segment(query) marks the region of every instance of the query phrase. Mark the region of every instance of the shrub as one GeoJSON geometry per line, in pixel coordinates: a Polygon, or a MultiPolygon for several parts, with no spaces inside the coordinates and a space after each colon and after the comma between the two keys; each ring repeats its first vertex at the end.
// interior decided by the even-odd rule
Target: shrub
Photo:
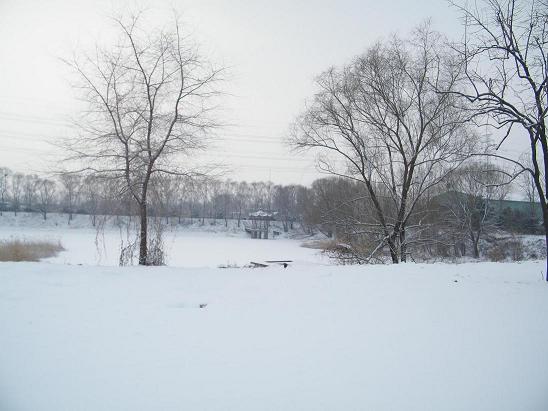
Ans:
{"type": "Polygon", "coordinates": [[[488,249],[487,253],[487,257],[489,261],[498,262],[504,261],[506,258],[506,249],[505,251],[506,244],[499,243],[494,245],[490,248],[488,249]]]}
{"type": "Polygon", "coordinates": [[[524,259],[524,247],[522,242],[518,238],[514,238],[506,241],[500,241],[488,249],[487,256],[490,261],[500,262],[509,259],[513,261],[520,261],[524,259]]]}
{"type": "Polygon", "coordinates": [[[517,240],[512,240],[508,242],[508,249],[510,258],[514,261],[520,261],[524,259],[524,248],[522,242],[516,239],[517,240]]]}
{"type": "Polygon", "coordinates": [[[0,261],[38,261],[41,259],[55,256],[64,249],[60,242],[42,241],[29,241],[16,239],[14,240],[6,240],[0,241],[0,261]]]}

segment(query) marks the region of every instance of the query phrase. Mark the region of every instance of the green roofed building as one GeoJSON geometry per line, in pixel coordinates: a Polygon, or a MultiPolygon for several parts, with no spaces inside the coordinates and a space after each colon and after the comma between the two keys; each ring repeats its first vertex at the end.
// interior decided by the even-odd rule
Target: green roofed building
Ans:
{"type": "Polygon", "coordinates": [[[478,212],[483,213],[484,207],[488,207],[489,218],[491,222],[496,224],[500,229],[527,234],[543,234],[542,217],[542,209],[540,203],[535,202],[512,200],[496,200],[492,199],[487,202],[479,197],[455,191],[447,191],[432,198],[432,205],[440,210],[454,206],[455,202],[461,202],[473,203],[475,208],[478,212]]]}

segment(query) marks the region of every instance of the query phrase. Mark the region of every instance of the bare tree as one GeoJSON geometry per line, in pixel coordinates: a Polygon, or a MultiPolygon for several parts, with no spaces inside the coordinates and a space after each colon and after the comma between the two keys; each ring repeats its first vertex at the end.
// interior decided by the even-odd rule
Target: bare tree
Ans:
{"type": "Polygon", "coordinates": [[[245,181],[240,183],[233,182],[232,185],[232,194],[233,192],[235,210],[237,214],[237,225],[239,229],[243,213],[246,208],[248,202],[249,192],[249,185],[245,181]]]}
{"type": "Polygon", "coordinates": [[[154,210],[156,217],[160,216],[165,218],[165,223],[169,225],[169,218],[174,212],[178,189],[179,181],[175,176],[164,174],[159,174],[151,181],[151,185],[154,210]]]}
{"type": "Polygon", "coordinates": [[[274,192],[273,197],[273,204],[274,210],[278,212],[278,215],[282,222],[283,226],[284,232],[288,232],[289,228],[292,228],[296,209],[296,193],[297,187],[293,185],[284,186],[280,185],[276,185],[273,189],[274,192]]]}
{"type": "Polygon", "coordinates": [[[339,222],[340,212],[340,203],[346,199],[341,198],[338,188],[340,179],[336,178],[322,178],[314,181],[311,186],[312,200],[308,207],[312,210],[308,215],[308,223],[313,225],[321,232],[330,238],[334,236],[337,223],[339,222]]]}
{"type": "Polygon", "coordinates": [[[219,204],[220,211],[223,217],[225,223],[225,227],[228,227],[228,221],[231,217],[233,207],[235,202],[234,197],[231,191],[231,180],[226,180],[221,183],[220,192],[217,199],[219,204]]]}
{"type": "Polygon", "coordinates": [[[47,213],[51,211],[51,209],[55,202],[56,186],[55,182],[51,180],[47,179],[42,179],[37,182],[38,202],[38,206],[39,210],[42,214],[44,220],[48,219],[47,218],[47,213]]]}
{"type": "Polygon", "coordinates": [[[387,248],[392,262],[406,261],[408,236],[414,232],[410,224],[417,204],[425,192],[441,182],[447,173],[456,168],[467,156],[471,149],[472,135],[465,125],[466,115],[452,94],[438,92],[456,89],[459,73],[454,54],[446,48],[444,37],[430,30],[427,24],[414,31],[408,40],[393,39],[390,43],[379,43],[340,70],[332,68],[316,79],[319,90],[309,107],[296,123],[292,141],[297,148],[320,149],[319,167],[327,172],[362,184],[373,209],[374,222],[365,217],[360,221],[355,221],[356,234],[375,238],[377,243],[365,261],[387,248]]]}
{"type": "MultiPolygon", "coordinates": [[[[498,144],[497,149],[502,145],[515,127],[526,134],[531,160],[530,165],[525,165],[520,162],[492,152],[490,156],[504,158],[518,167],[518,173],[525,172],[531,174],[542,209],[547,251],[548,249],[548,195],[546,191],[548,184],[548,142],[546,132],[546,117],[548,113],[548,2],[544,0],[480,0],[469,7],[457,3],[453,3],[461,13],[465,28],[465,37],[463,42],[458,48],[465,62],[463,77],[470,86],[468,91],[458,94],[474,104],[478,115],[487,117],[488,123],[506,132],[498,144]]],[[[546,278],[548,282],[548,257],[546,278]]]]}
{"type": "Polygon", "coordinates": [[[464,242],[467,238],[471,245],[473,258],[480,258],[479,244],[484,235],[488,234],[497,229],[498,224],[496,210],[494,206],[494,201],[499,201],[505,198],[509,190],[509,185],[505,184],[507,172],[485,161],[471,163],[453,173],[447,180],[447,185],[451,190],[443,194],[444,221],[451,232],[457,235],[461,234],[464,242]]]}
{"type": "Polygon", "coordinates": [[[1,216],[6,207],[7,201],[7,197],[9,185],[8,177],[10,176],[11,172],[8,168],[0,168],[0,216],[1,216]]]}
{"type": "Polygon", "coordinates": [[[23,186],[23,196],[25,207],[27,211],[33,211],[33,206],[36,195],[38,185],[39,181],[38,177],[35,175],[25,175],[23,186]]]}
{"type": "Polygon", "coordinates": [[[22,197],[25,175],[21,173],[14,173],[11,179],[11,190],[12,207],[16,217],[18,212],[21,205],[21,197],[22,197]]]}
{"type": "Polygon", "coordinates": [[[182,30],[181,26],[176,19],[171,29],[154,28],[146,31],[144,16],[139,14],[126,18],[115,18],[114,21],[121,35],[117,43],[107,48],[98,47],[94,56],[85,56],[70,63],[79,77],[78,86],[90,109],[84,114],[82,134],[67,145],[71,153],[69,160],[86,165],[75,170],[122,181],[123,194],[128,193],[138,206],[140,220],[139,265],[151,264],[148,259],[147,226],[150,180],[157,174],[188,175],[195,173],[190,166],[190,155],[205,147],[206,132],[215,125],[208,114],[214,107],[214,98],[218,93],[215,88],[221,72],[203,60],[182,30]]]}
{"type": "Polygon", "coordinates": [[[70,224],[73,218],[73,215],[76,204],[80,195],[81,183],[81,179],[79,175],[70,173],[64,173],[60,175],[59,179],[61,183],[64,190],[63,203],[64,201],[64,209],[68,214],[68,223],[70,224]]]}
{"type": "Polygon", "coordinates": [[[211,181],[206,178],[202,178],[198,180],[196,180],[195,189],[194,193],[198,196],[196,197],[200,200],[201,206],[201,225],[205,225],[205,220],[207,208],[208,203],[210,199],[210,185],[211,181]]]}
{"type": "Polygon", "coordinates": [[[86,177],[83,181],[82,187],[82,191],[83,201],[86,209],[90,216],[93,227],[96,227],[97,221],[97,215],[99,211],[101,203],[101,191],[102,193],[101,181],[96,178],[92,175],[86,177]]]}
{"type": "Polygon", "coordinates": [[[188,210],[188,217],[192,220],[192,207],[194,198],[192,189],[193,187],[192,182],[188,179],[182,177],[178,177],[176,183],[176,200],[175,198],[179,225],[182,221],[182,218],[185,217],[185,205],[188,210]]]}

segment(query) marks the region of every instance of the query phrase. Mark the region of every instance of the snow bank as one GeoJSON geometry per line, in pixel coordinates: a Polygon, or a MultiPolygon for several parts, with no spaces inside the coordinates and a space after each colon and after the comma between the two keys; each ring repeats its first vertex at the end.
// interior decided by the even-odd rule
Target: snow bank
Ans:
{"type": "Polygon", "coordinates": [[[521,264],[507,264],[417,265],[349,267],[298,265],[289,268],[245,269],[183,269],[169,268],[72,266],[43,263],[0,263],[0,410],[446,410],[548,410],[548,326],[548,287],[542,280],[543,263],[528,262],[521,264]]]}

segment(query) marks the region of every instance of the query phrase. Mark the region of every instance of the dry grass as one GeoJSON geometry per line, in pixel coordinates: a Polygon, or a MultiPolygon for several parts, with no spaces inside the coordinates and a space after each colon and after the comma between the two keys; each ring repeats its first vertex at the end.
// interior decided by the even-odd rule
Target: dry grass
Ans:
{"type": "Polygon", "coordinates": [[[308,241],[301,244],[301,247],[313,249],[318,249],[323,250],[332,246],[333,243],[336,243],[332,240],[312,240],[308,241]]]}
{"type": "Polygon", "coordinates": [[[6,240],[0,241],[0,261],[39,261],[40,259],[54,256],[64,249],[60,242],[42,241],[29,241],[15,239],[17,240],[6,240]]]}

